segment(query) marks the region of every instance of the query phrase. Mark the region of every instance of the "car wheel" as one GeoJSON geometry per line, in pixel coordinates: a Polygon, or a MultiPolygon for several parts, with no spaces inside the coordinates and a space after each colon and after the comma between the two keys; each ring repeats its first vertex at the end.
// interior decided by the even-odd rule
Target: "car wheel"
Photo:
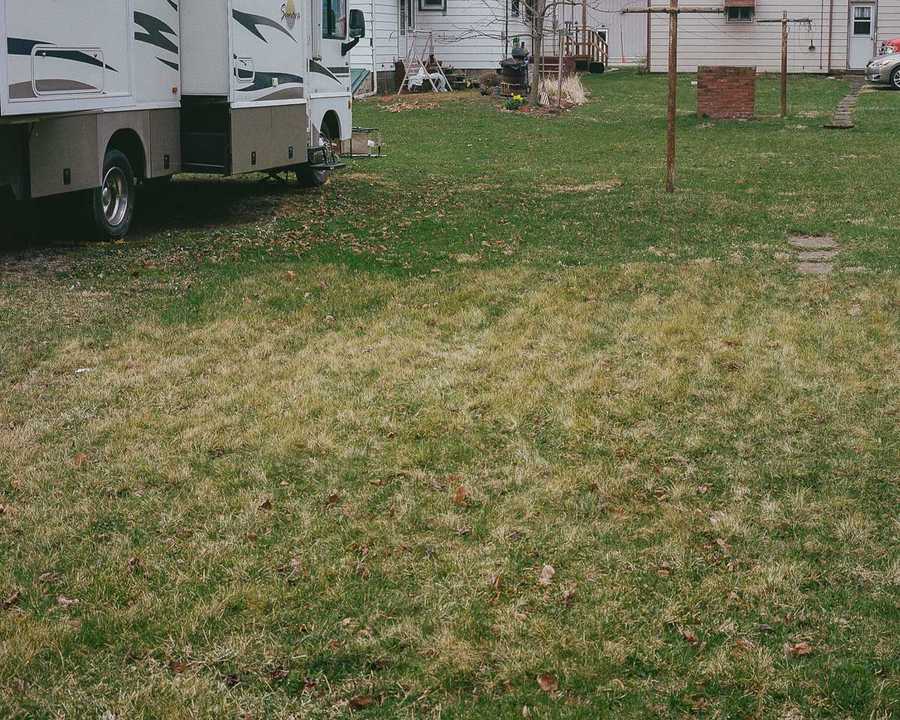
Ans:
{"type": "Polygon", "coordinates": [[[136,186],[134,173],[128,158],[119,150],[111,149],[106,152],[101,186],[91,192],[91,203],[94,226],[101,239],[121,239],[128,233],[134,214],[136,198],[136,186]]]}
{"type": "Polygon", "coordinates": [[[892,89],[896,90],[900,90],[900,65],[892,71],[890,78],[890,85],[892,89]]]}

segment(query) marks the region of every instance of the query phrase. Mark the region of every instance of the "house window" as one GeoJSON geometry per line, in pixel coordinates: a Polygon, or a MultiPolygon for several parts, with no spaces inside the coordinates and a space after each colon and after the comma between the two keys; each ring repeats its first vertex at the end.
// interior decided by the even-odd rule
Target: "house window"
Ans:
{"type": "Polygon", "coordinates": [[[322,37],[328,39],[345,39],[347,35],[347,19],[346,0],[322,0],[322,37]]]}
{"type": "Polygon", "coordinates": [[[510,15],[517,18],[520,14],[520,0],[510,0],[510,15]]]}
{"type": "Polygon", "coordinates": [[[446,0],[419,0],[419,10],[426,11],[446,11],[446,0]]]}
{"type": "Polygon", "coordinates": [[[754,8],[750,6],[729,6],[725,8],[726,20],[729,22],[752,22],[754,15],[754,8]]]}
{"type": "Polygon", "coordinates": [[[867,36],[871,35],[872,14],[872,6],[857,6],[853,8],[853,34],[857,36],[867,36]]]}

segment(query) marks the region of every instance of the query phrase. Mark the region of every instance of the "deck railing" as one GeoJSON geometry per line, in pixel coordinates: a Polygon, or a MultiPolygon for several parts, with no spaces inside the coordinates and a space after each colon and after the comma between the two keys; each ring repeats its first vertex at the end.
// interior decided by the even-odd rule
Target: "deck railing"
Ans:
{"type": "Polygon", "coordinates": [[[602,63],[605,67],[608,63],[608,45],[602,32],[588,28],[575,26],[565,40],[564,54],[579,60],[586,60],[592,63],[602,63]]]}

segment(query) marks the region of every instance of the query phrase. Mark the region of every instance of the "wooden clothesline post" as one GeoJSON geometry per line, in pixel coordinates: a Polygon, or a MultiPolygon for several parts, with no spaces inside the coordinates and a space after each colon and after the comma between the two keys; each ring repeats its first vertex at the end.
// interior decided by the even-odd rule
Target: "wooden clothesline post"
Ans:
{"type": "Polygon", "coordinates": [[[781,23],[781,64],[780,87],[780,114],[783,119],[787,116],[787,85],[788,63],[788,27],[790,23],[800,23],[811,24],[810,18],[788,18],[787,11],[783,11],[781,19],[772,19],[756,20],[760,23],[781,23]]]}
{"type": "Polygon", "coordinates": [[[670,4],[666,7],[628,8],[621,10],[623,14],[630,13],[647,14],[660,13],[668,14],[669,18],[668,79],[667,123],[666,172],[666,193],[673,193],[675,189],[676,167],[676,126],[677,104],[677,60],[678,16],[683,13],[704,14],[720,14],[724,13],[724,8],[698,7],[679,7],[678,0],[670,0],[670,4]]]}

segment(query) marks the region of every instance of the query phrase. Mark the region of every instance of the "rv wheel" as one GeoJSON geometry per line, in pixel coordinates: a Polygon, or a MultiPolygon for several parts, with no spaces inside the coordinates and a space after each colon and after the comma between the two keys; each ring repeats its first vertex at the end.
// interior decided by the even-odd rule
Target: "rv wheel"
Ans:
{"type": "Polygon", "coordinates": [[[106,152],[101,187],[92,192],[92,207],[94,224],[100,236],[105,239],[119,239],[124,237],[129,231],[135,208],[136,185],[133,169],[127,157],[119,150],[111,149],[106,152]]]}

